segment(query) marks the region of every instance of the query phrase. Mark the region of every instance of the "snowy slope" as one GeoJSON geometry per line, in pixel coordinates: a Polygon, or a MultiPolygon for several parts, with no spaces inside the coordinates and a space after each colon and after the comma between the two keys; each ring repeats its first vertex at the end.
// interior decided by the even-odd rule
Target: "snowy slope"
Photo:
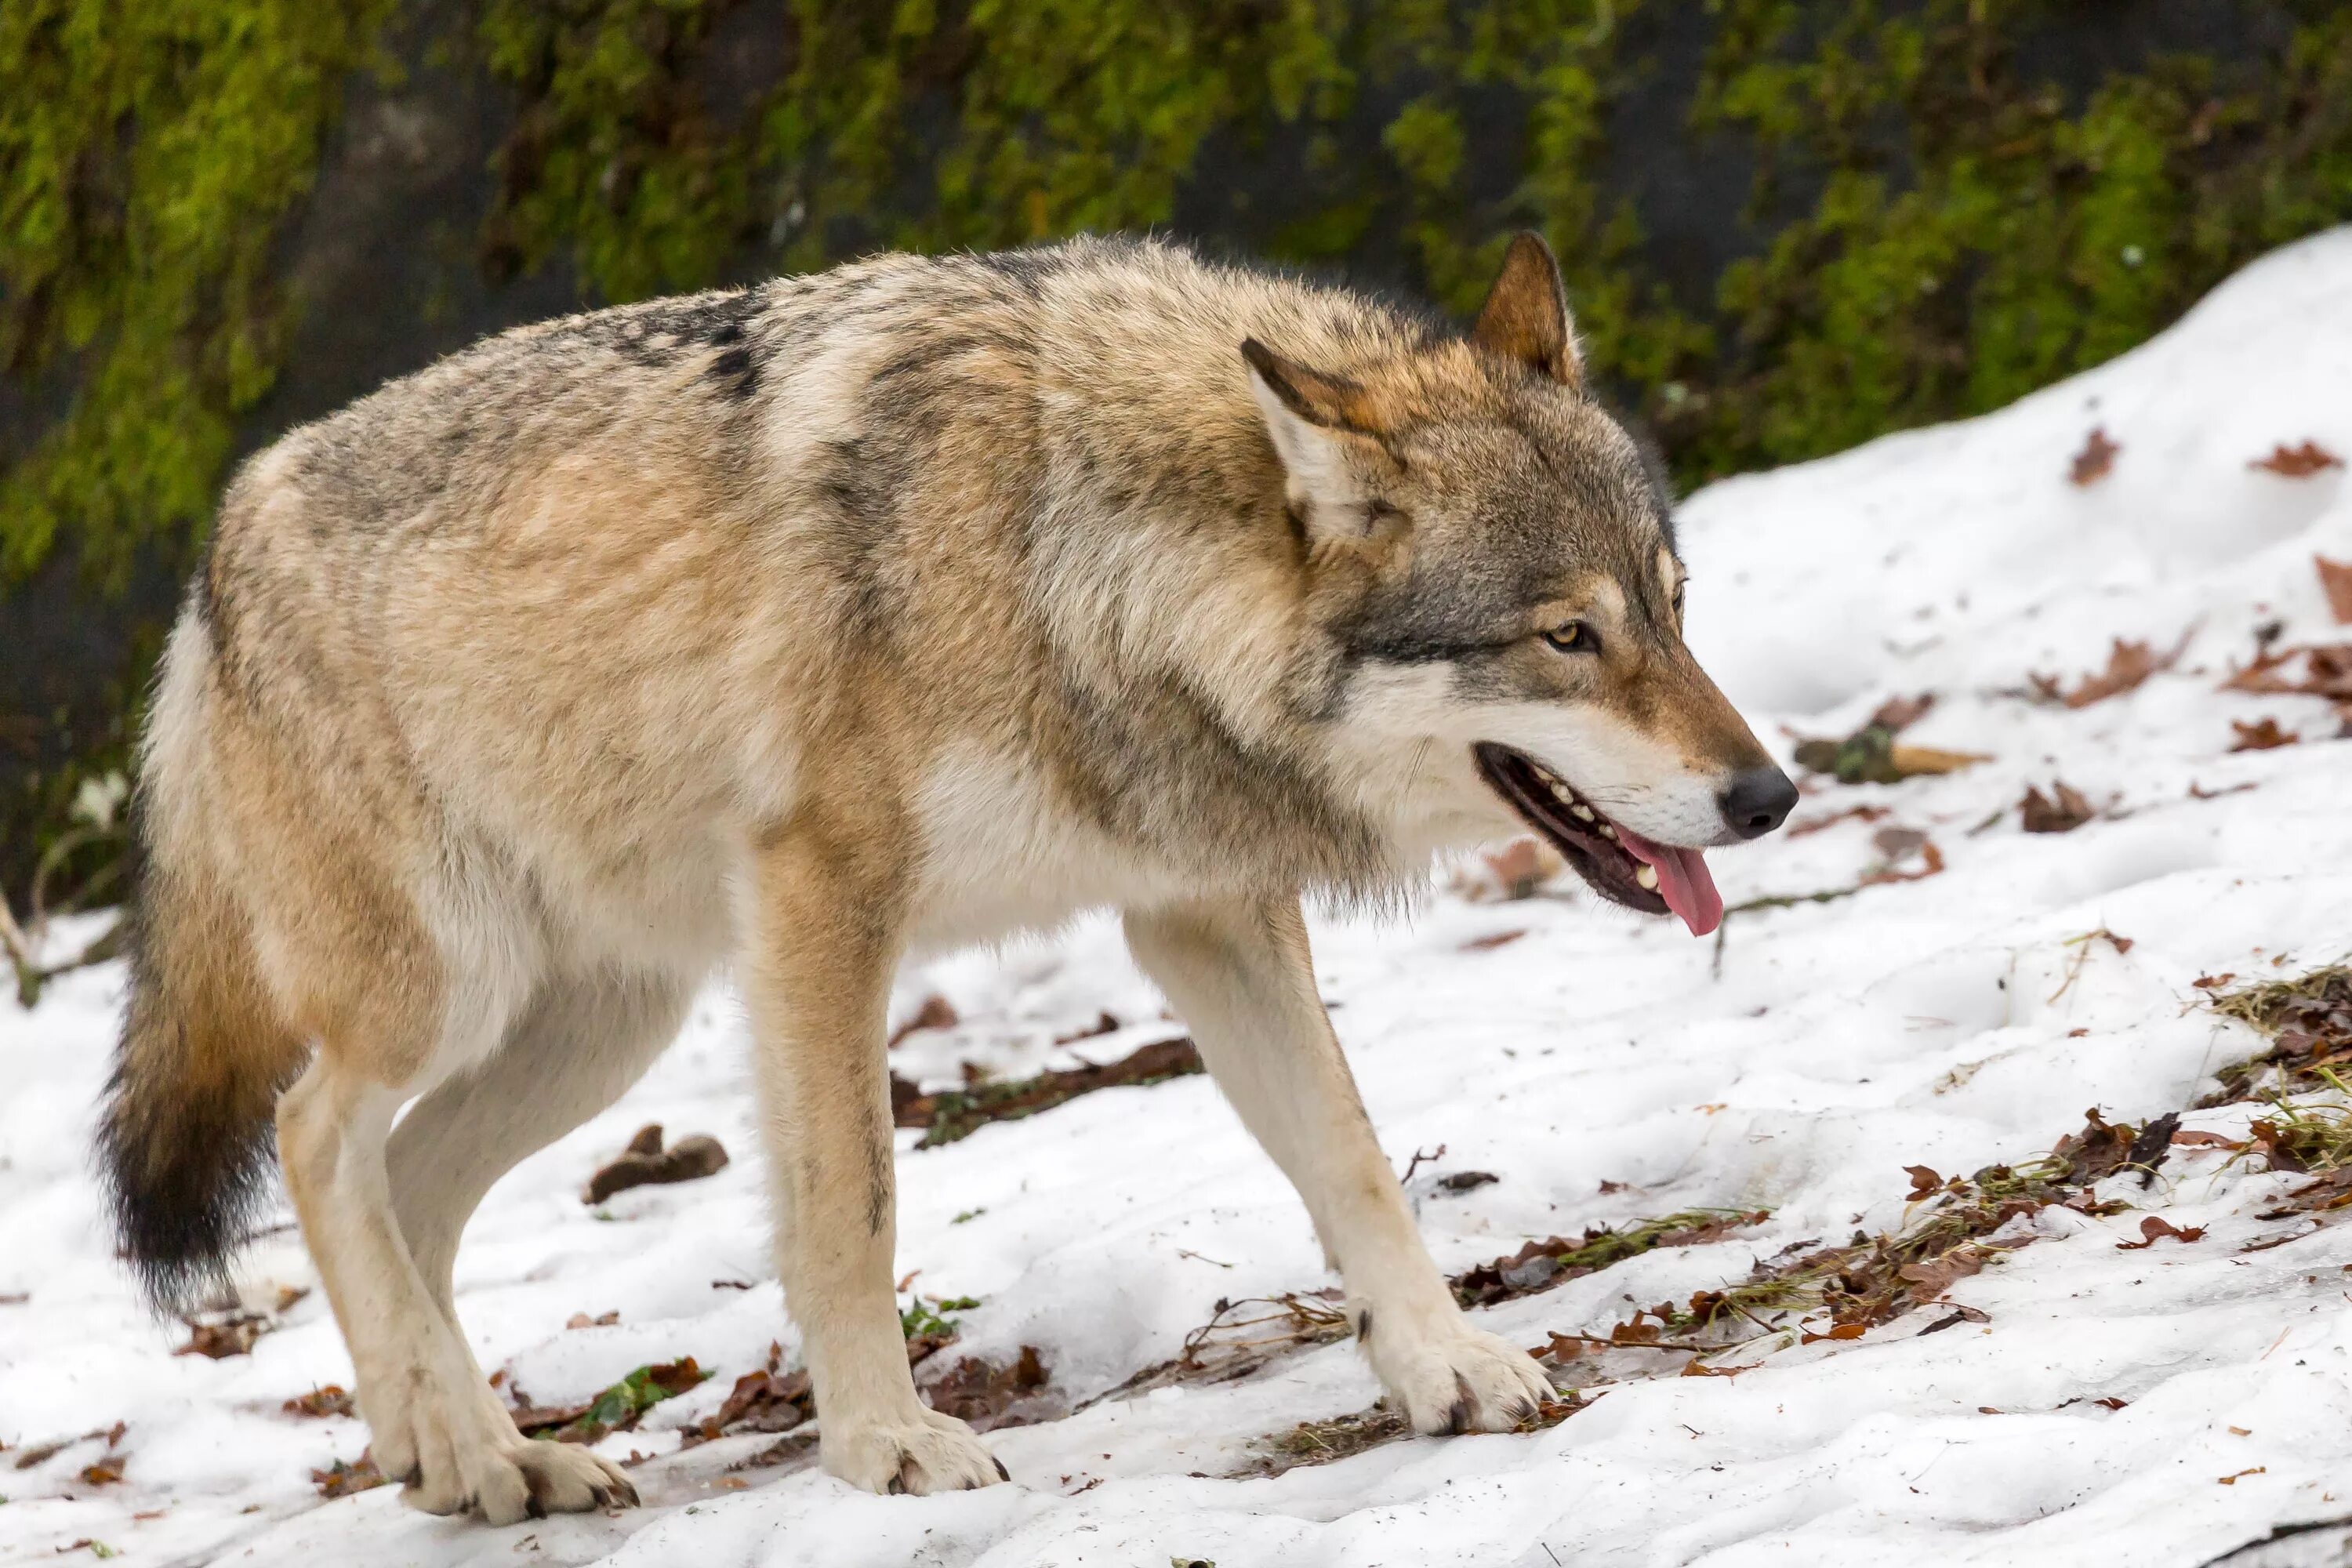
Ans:
{"type": "MultiPolygon", "coordinates": [[[[2200,973],[2294,971],[2352,952],[2352,752],[2326,701],[2217,691],[2272,621],[2289,643],[2338,640],[2311,558],[2352,559],[2352,483],[2341,467],[2294,479],[2248,466],[2283,442],[2352,454],[2352,229],[2307,240],[2248,268],[2157,342],[1996,415],[1708,489],[1685,510],[1694,645],[1768,740],[1846,734],[1888,696],[1935,691],[1938,705],[1904,738],[1993,759],[1948,777],[1809,791],[1799,826],[1862,805],[1885,810],[1716,858],[1727,901],[1853,887],[1888,826],[1925,831],[1947,869],[1831,901],[1734,914],[1721,951],[1577,893],[1480,904],[1441,891],[1409,923],[1319,927],[1324,987],[1391,1157],[1445,1147],[1412,1188],[1440,1265],[1455,1272],[1542,1236],[1702,1206],[1771,1209],[1769,1220],[1713,1244],[1654,1252],[1477,1315],[1526,1344],[1738,1279],[1791,1243],[1902,1224],[1910,1164],[1961,1171],[2045,1152],[2092,1108],[2130,1121],[2188,1107],[2256,1037],[2195,1005],[2200,973]],[[2180,661],[2133,692],[2077,710],[2028,700],[2029,676],[2099,670],[2116,637],[2168,648],[2188,636],[2180,661]],[[2061,777],[2109,814],[2065,836],[2025,836],[2013,805],[2061,777]],[[2067,474],[2094,426],[2120,447],[2109,473],[2080,487],[2067,474]],[[2232,723],[2268,716],[2304,743],[2234,753],[2232,723]],[[1500,1178],[1456,1194],[1431,1171],[1500,1178]]],[[[2043,1212],[2041,1240],[1951,1290],[1990,1320],[1923,1338],[1919,1313],[1849,1340],[1755,1352],[1739,1377],[1631,1377],[1550,1431],[1390,1443],[1339,1462],[1244,1479],[1271,1434],[1366,1408],[1379,1390],[1349,1344],[1305,1350],[1237,1384],[1173,1386],[989,1437],[1017,1484],[925,1500],[861,1496],[804,1464],[731,1470],[768,1439],[730,1437],[674,1456],[679,1436],[789,1331],[766,1254],[739,1009],[715,990],[678,1045],[618,1109],[527,1163],[491,1195],[459,1260],[459,1301],[479,1357],[544,1404],[585,1397],[638,1365],[689,1354],[720,1374],[605,1444],[642,1454],[643,1510],[493,1530],[407,1512],[391,1488],[323,1503],[309,1472],[361,1453],[357,1422],[287,1415],[280,1402],[351,1373],[315,1293],[243,1357],[172,1356],[186,1331],[146,1319],[110,1258],[84,1154],[122,984],[113,966],[62,980],[29,1016],[0,1002],[0,1562],[106,1549],[134,1563],[672,1563],[1304,1564],[2201,1563],[2288,1522],[2352,1516],[2352,1224],[2250,1253],[2289,1177],[2182,1147],[2153,1187],[2102,1186],[2205,1237],[2133,1251],[2140,1216],[2043,1212]],[[719,1136],[736,1158],[718,1177],[582,1205],[579,1185],[646,1121],[719,1136]],[[100,1431],[20,1471],[40,1444],[100,1431]],[[110,1451],[122,1479],[83,1478],[110,1451]]],[[[1218,1300],[1329,1285],[1302,1210],[1202,1078],[1108,1091],[929,1151],[901,1133],[900,1266],[923,1293],[977,1297],[954,1354],[1042,1351],[1058,1399],[1076,1405],[1172,1354],[1218,1300]]],[[[1007,1076],[1117,1055],[1174,1030],[1103,921],[904,976],[895,1016],[943,994],[961,1020],[900,1047],[898,1069],[938,1088],[971,1059],[1007,1076]],[[1058,1046],[1109,1011],[1122,1032],[1058,1046]]],[[[299,1246],[281,1233],[251,1258],[257,1296],[310,1282],[299,1246]]],[[[2244,1105],[2188,1113],[2189,1128],[2242,1133],[2244,1105]]]]}

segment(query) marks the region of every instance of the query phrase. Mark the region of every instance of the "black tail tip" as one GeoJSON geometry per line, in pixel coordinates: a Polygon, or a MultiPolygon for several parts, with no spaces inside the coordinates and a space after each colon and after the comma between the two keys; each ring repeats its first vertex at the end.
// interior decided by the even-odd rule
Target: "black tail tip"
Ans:
{"type": "Polygon", "coordinates": [[[159,1127],[136,1115],[128,1099],[117,1091],[98,1131],[98,1159],[118,1242],[118,1255],[130,1267],[145,1298],[161,1315],[180,1315],[217,1298],[232,1287],[230,1265],[269,1201],[268,1168],[275,1150],[267,1124],[208,1138],[188,1136],[192,1127],[173,1117],[159,1127]]]}

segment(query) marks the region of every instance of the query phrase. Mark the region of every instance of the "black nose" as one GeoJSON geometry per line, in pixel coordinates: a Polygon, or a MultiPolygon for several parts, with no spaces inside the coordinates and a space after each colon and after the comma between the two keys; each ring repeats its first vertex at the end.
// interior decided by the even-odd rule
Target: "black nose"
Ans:
{"type": "Polygon", "coordinates": [[[1743,838],[1754,838],[1780,827],[1798,801],[1798,791],[1787,776],[1777,767],[1768,764],[1745,770],[1736,775],[1720,802],[1727,825],[1743,838]]]}

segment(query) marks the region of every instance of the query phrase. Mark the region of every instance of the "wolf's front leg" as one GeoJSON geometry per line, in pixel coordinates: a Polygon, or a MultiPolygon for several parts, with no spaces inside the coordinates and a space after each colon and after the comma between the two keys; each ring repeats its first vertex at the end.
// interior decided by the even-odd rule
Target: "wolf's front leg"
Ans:
{"type": "Polygon", "coordinates": [[[886,992],[899,944],[900,868],[887,845],[902,839],[887,825],[858,820],[810,820],[804,816],[758,851],[740,977],[751,1012],[761,1104],[778,1225],[779,1268],[790,1309],[800,1326],[822,1430],[822,1462],[835,1475],[875,1492],[926,1493],[975,1488],[1006,1477],[967,1424],[927,1408],[910,1376],[892,1281],[895,1186],[885,1038],[886,992]]]}
{"type": "Polygon", "coordinates": [[[1294,1183],[1343,1275],[1360,1342],[1388,1392],[1420,1432],[1506,1429],[1531,1414],[1553,1390],[1534,1360],[1519,1348],[1467,1324],[1425,1247],[1369,1121],[1317,992],[1304,923],[1296,897],[1255,903],[1197,903],[1127,915],[1127,932],[1133,953],[1191,1026],[1203,1059],[1253,1134],[1294,1183]]]}

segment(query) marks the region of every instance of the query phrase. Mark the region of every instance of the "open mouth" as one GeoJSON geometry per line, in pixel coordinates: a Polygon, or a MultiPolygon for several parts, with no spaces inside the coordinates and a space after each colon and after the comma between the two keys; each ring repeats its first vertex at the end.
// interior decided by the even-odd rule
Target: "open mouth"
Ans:
{"type": "Polygon", "coordinates": [[[1654,843],[1613,822],[1557,775],[1524,753],[1495,742],[1478,742],[1473,755],[1482,777],[1601,895],[1628,907],[1654,914],[1675,913],[1697,936],[1708,935],[1721,921],[1723,904],[1701,850],[1654,843]]]}

